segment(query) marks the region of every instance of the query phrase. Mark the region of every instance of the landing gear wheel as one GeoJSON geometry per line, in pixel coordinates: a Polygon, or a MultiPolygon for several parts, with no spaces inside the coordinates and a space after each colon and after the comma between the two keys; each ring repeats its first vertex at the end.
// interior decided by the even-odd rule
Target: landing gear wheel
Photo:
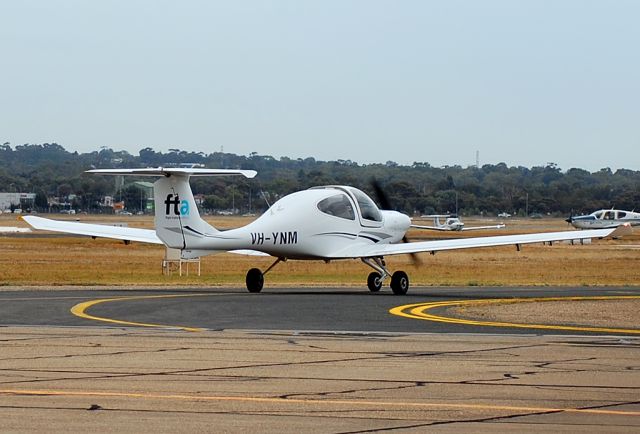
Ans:
{"type": "Polygon", "coordinates": [[[403,295],[407,293],[409,286],[409,279],[406,273],[402,271],[397,271],[393,273],[391,280],[391,288],[394,294],[399,295],[403,295]]]}
{"type": "Polygon", "coordinates": [[[252,293],[258,293],[262,290],[264,283],[264,276],[260,269],[256,268],[252,268],[247,272],[246,279],[246,286],[248,291],[252,293]]]}
{"type": "Polygon", "coordinates": [[[368,275],[367,284],[368,287],[371,292],[379,292],[382,286],[382,277],[380,273],[376,272],[372,272],[368,275]]]}

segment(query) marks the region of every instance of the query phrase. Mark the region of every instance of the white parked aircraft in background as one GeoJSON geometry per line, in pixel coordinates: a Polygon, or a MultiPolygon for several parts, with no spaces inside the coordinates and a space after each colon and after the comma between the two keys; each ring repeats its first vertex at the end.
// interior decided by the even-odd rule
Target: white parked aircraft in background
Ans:
{"type": "Polygon", "coordinates": [[[423,218],[434,218],[434,226],[418,225],[411,224],[411,227],[421,229],[444,231],[465,231],[474,230],[497,229],[505,228],[504,224],[493,225],[487,226],[465,227],[465,225],[459,218],[448,215],[424,215],[423,218]],[[441,223],[440,218],[444,218],[445,219],[444,223],[441,223]]]}
{"type": "Polygon", "coordinates": [[[591,229],[614,228],[624,224],[628,224],[633,226],[640,225],[640,213],[630,211],[611,209],[601,209],[590,214],[578,216],[570,216],[566,221],[575,227],[581,229],[591,229]]]}
{"type": "MultiPolygon", "coordinates": [[[[628,228],[543,233],[415,242],[407,242],[406,234],[412,223],[407,215],[394,211],[379,209],[370,197],[358,189],[347,186],[326,186],[295,192],[280,199],[256,220],[240,228],[222,231],[215,228],[200,217],[189,183],[191,176],[214,176],[237,175],[253,178],[257,172],[250,170],[235,170],[184,168],[149,168],[145,169],[107,169],[87,172],[106,175],[152,176],[160,178],[154,182],[155,218],[155,230],[151,230],[52,220],[34,216],[25,216],[24,220],[36,229],[159,244],[181,250],[182,257],[186,259],[227,251],[252,255],[269,255],[278,259],[266,270],[250,269],[246,276],[246,287],[251,292],[259,292],[263,288],[264,276],[278,263],[289,259],[329,261],[343,259],[359,259],[375,270],[368,276],[367,285],[372,292],[380,291],[384,279],[391,277],[390,287],[395,294],[405,294],[409,287],[409,278],[404,271],[389,272],[384,261],[384,256],[494,246],[539,243],[568,240],[581,240],[628,233],[628,228]]],[[[379,194],[384,208],[390,208],[384,194],[379,194]]],[[[376,191],[381,192],[377,184],[376,191]]]]}

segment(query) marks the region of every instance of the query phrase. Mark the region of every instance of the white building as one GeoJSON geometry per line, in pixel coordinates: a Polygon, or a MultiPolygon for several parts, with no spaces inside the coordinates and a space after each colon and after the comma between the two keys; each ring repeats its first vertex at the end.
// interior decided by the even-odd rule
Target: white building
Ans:
{"type": "Polygon", "coordinates": [[[0,192],[0,211],[9,210],[13,204],[15,208],[20,208],[25,205],[32,206],[35,199],[36,193],[27,193],[11,192],[13,193],[0,192]]]}

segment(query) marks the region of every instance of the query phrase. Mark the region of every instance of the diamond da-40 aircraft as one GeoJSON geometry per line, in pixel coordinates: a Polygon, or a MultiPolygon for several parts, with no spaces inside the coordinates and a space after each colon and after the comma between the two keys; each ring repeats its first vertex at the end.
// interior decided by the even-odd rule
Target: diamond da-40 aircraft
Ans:
{"type": "MultiPolygon", "coordinates": [[[[382,210],[361,190],[348,186],[324,186],[296,192],[279,199],[264,214],[245,226],[224,231],[216,229],[200,217],[189,183],[190,176],[221,176],[240,175],[252,179],[257,173],[251,170],[163,168],[145,168],[141,169],[95,169],[87,172],[97,174],[159,177],[154,183],[155,230],[121,227],[55,220],[34,216],[23,216],[24,220],[36,229],[131,241],[162,244],[169,248],[180,249],[182,258],[187,259],[222,252],[228,252],[251,255],[269,255],[277,259],[265,272],[253,267],[246,273],[246,286],[249,292],[261,292],[265,275],[279,262],[287,260],[331,260],[359,259],[374,270],[368,275],[367,286],[373,293],[380,290],[384,281],[390,277],[390,285],[394,294],[406,294],[409,287],[409,276],[403,271],[390,272],[385,263],[385,256],[495,246],[546,243],[567,240],[575,241],[623,234],[628,232],[629,228],[604,229],[496,236],[413,242],[406,242],[406,234],[411,225],[411,217],[396,211],[391,211],[388,203],[382,203],[382,210]]],[[[381,202],[389,202],[382,195],[381,202]]]]}
{"type": "Polygon", "coordinates": [[[423,218],[433,218],[434,226],[412,224],[411,227],[421,229],[443,231],[465,231],[476,230],[499,229],[505,228],[506,225],[501,223],[496,225],[465,227],[465,224],[457,217],[452,216],[448,214],[442,215],[424,215],[423,218]],[[440,222],[440,218],[445,218],[444,222],[440,222]]]}

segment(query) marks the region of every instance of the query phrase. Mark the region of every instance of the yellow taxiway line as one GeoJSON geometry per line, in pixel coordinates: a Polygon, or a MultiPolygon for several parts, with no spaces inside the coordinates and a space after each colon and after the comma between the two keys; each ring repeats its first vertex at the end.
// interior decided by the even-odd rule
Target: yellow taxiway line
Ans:
{"type": "Polygon", "coordinates": [[[473,320],[443,316],[427,313],[430,309],[458,306],[504,304],[535,302],[575,301],[619,300],[640,299],[640,296],[593,296],[589,297],[557,297],[535,298],[491,299],[465,300],[409,304],[396,307],[389,310],[390,314],[408,318],[429,321],[480,326],[538,329],[572,331],[633,334],[640,334],[640,329],[633,329],[598,327],[538,324],[529,324],[473,320]]]}
{"type": "Polygon", "coordinates": [[[85,311],[89,308],[98,304],[123,301],[151,299],[174,298],[187,297],[210,296],[214,294],[174,294],[171,295],[137,296],[126,296],[113,298],[93,300],[77,304],[71,308],[71,313],[81,318],[111,323],[120,325],[133,326],[138,326],[158,328],[167,328],[176,329],[193,332],[203,331],[203,329],[190,327],[169,325],[137,322],[101,317],[89,314],[85,311]]]}
{"type": "Polygon", "coordinates": [[[36,390],[0,389],[0,395],[19,396],[54,396],[77,397],[94,397],[167,400],[182,401],[219,402],[234,402],[315,405],[326,405],[383,408],[402,408],[408,410],[451,409],[472,410],[516,411],[525,413],[536,412],[548,413],[557,412],[640,417],[640,411],[584,408],[537,407],[481,404],[470,404],[427,402],[412,402],[361,400],[310,399],[248,396],[220,396],[204,395],[170,394],[135,392],[82,391],[74,390],[36,390]]]}

